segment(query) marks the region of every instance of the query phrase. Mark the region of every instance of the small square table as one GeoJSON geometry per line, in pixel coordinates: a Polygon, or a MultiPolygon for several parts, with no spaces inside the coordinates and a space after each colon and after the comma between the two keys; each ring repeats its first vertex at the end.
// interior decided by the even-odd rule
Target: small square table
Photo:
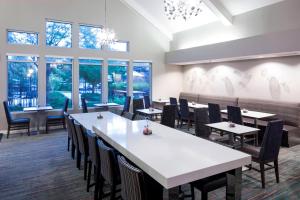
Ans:
{"type": "Polygon", "coordinates": [[[153,108],[149,109],[151,108],[147,109],[140,109],[136,110],[137,112],[142,114],[143,115],[149,116],[152,120],[153,116],[157,115],[161,115],[162,114],[162,110],[153,108]]]}
{"type": "Polygon", "coordinates": [[[208,108],[208,105],[204,104],[195,103],[191,102],[188,102],[188,107],[192,109],[201,108],[208,108]]]}
{"type": "Polygon", "coordinates": [[[94,104],[95,107],[102,108],[114,107],[121,106],[119,104],[115,103],[101,103],[97,104],[94,104]]]}
{"type": "MultiPolygon", "coordinates": [[[[206,126],[207,126],[214,129],[227,132],[235,135],[240,137],[241,139],[241,147],[243,147],[244,141],[244,137],[247,135],[256,135],[256,145],[257,143],[258,135],[257,135],[260,129],[246,126],[237,124],[236,123],[234,127],[230,127],[230,123],[228,122],[220,122],[216,123],[206,124],[206,126]]],[[[233,137],[231,137],[233,144],[233,137]]]]}
{"type": "Polygon", "coordinates": [[[37,118],[37,133],[40,133],[40,117],[41,119],[40,113],[43,112],[51,110],[53,110],[53,107],[51,106],[38,106],[34,107],[28,107],[23,109],[24,112],[36,112],[37,118]]]}

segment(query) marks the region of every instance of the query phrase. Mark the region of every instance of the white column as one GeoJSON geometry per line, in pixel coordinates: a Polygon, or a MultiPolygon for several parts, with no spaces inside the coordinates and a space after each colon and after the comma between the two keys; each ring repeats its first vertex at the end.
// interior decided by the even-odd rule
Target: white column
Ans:
{"type": "Polygon", "coordinates": [[[108,75],[108,60],[106,59],[103,60],[102,73],[102,102],[108,102],[108,77],[107,79],[108,75]]]}

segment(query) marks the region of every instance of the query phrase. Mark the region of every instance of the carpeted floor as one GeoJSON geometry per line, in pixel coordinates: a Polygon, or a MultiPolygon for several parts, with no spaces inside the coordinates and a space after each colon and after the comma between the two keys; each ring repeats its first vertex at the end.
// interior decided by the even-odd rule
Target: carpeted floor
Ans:
{"type": "MultiPolygon", "coordinates": [[[[86,184],[83,178],[83,171],[79,171],[75,166],[75,161],[71,159],[70,153],[66,151],[66,133],[63,131],[54,131],[49,134],[32,135],[32,136],[13,134],[10,139],[3,138],[0,144],[0,200],[92,200],[93,192],[87,193],[85,189],[86,184]]],[[[260,180],[260,174],[254,171],[247,171],[243,172],[243,182],[242,199],[258,200],[263,199],[300,199],[300,146],[296,146],[292,148],[282,148],[280,154],[279,162],[280,178],[281,182],[276,185],[274,170],[266,171],[266,189],[261,189],[260,180]]],[[[220,189],[216,191],[209,193],[209,199],[225,199],[225,189],[220,189]]],[[[184,189],[188,192],[189,187],[185,185],[184,189]]],[[[196,191],[198,200],[200,191],[196,191]]]]}

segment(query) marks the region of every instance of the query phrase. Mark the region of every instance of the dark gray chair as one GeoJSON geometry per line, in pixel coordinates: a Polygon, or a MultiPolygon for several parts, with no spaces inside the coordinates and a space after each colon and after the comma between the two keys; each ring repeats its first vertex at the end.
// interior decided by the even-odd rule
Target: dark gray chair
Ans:
{"type": "Polygon", "coordinates": [[[0,133],[0,142],[1,142],[3,137],[3,133],[0,133]]]}
{"type": "Polygon", "coordinates": [[[169,98],[170,102],[170,105],[175,105],[176,107],[176,115],[175,116],[177,121],[177,125],[179,126],[180,118],[180,111],[179,111],[177,99],[173,97],[171,97],[169,98]]]}
{"type": "Polygon", "coordinates": [[[125,102],[123,107],[122,116],[124,112],[129,112],[130,110],[130,108],[131,96],[126,96],[125,102]]]}
{"type": "Polygon", "coordinates": [[[113,113],[117,115],[120,115],[121,116],[123,111],[116,107],[110,107],[108,110],[113,113]]]}
{"type": "Polygon", "coordinates": [[[17,130],[27,130],[28,137],[30,134],[30,119],[28,118],[13,118],[11,115],[7,101],[4,101],[3,104],[6,116],[8,127],[7,134],[7,138],[9,138],[10,131],[17,130]]]}
{"type": "Polygon", "coordinates": [[[81,98],[81,100],[82,106],[81,104],[82,108],[82,112],[84,113],[88,113],[88,109],[87,105],[86,100],[85,98],[81,98]]]}
{"type": "Polygon", "coordinates": [[[220,106],[219,104],[209,103],[208,102],[208,107],[209,119],[209,123],[215,123],[222,122],[222,120],[220,106]]]}
{"type": "Polygon", "coordinates": [[[134,120],[136,121],[141,120],[146,120],[146,117],[142,115],[138,114],[134,115],[133,121],[134,120]]]}
{"type": "Polygon", "coordinates": [[[188,102],[186,99],[179,99],[179,100],[180,106],[179,104],[180,110],[180,127],[182,127],[184,121],[185,122],[186,122],[188,127],[188,131],[193,122],[194,118],[193,113],[189,111],[188,102]]]}
{"type": "MultiPolygon", "coordinates": [[[[75,158],[75,152],[78,153],[78,140],[75,129],[74,123],[74,119],[70,116],[69,115],[67,122],[67,127],[69,128],[71,135],[72,140],[71,147],[71,155],[74,160],[75,158]]],[[[79,160],[78,162],[79,157],[77,155],[76,157],[77,161],[76,164],[77,168],[79,168],[78,164],[79,160]]]]}
{"type": "Polygon", "coordinates": [[[122,116],[130,120],[133,120],[134,118],[134,114],[129,112],[124,112],[122,116]]]}
{"type": "Polygon", "coordinates": [[[49,127],[54,126],[63,126],[64,130],[66,127],[65,121],[64,114],[62,113],[67,112],[68,108],[69,100],[67,97],[65,100],[64,107],[61,114],[62,115],[47,116],[46,123],[46,133],[48,133],[49,127]]]}
{"type": "Polygon", "coordinates": [[[236,124],[238,124],[243,125],[243,121],[240,107],[234,106],[227,106],[228,121],[230,121],[236,124]]]}
{"type": "Polygon", "coordinates": [[[70,148],[70,142],[72,142],[72,136],[71,129],[68,123],[69,114],[66,112],[64,112],[64,115],[67,127],[67,137],[68,135],[67,142],[67,149],[69,152],[70,148]]]}
{"type": "Polygon", "coordinates": [[[281,120],[276,120],[274,121],[270,121],[267,126],[264,135],[261,147],[251,146],[253,145],[247,145],[245,144],[241,150],[242,151],[251,155],[252,157],[252,161],[259,163],[260,167],[260,169],[253,168],[250,164],[249,168],[259,172],[261,173],[261,180],[262,188],[265,188],[265,171],[275,168],[275,174],[277,183],[279,183],[278,157],[279,152],[280,148],[283,130],[283,121],[281,120]],[[269,163],[273,162],[274,164],[273,166],[269,164],[269,163]],[[269,168],[265,168],[265,165],[269,166],[267,167],[269,168]]]}
{"type": "Polygon", "coordinates": [[[172,128],[175,128],[176,109],[176,105],[165,105],[163,108],[163,112],[161,118],[161,124],[172,128]]]}
{"type": "Polygon", "coordinates": [[[147,94],[145,97],[144,95],[144,107],[147,109],[151,107],[151,103],[150,98],[147,94]]]}
{"type": "Polygon", "coordinates": [[[144,109],[144,100],[142,99],[133,99],[133,113],[136,114],[137,114],[137,110],[140,109],[144,109]]]}

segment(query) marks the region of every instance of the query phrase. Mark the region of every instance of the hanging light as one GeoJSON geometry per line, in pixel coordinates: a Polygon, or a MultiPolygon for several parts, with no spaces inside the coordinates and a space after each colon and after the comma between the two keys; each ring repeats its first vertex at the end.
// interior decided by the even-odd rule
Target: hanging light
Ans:
{"type": "Polygon", "coordinates": [[[106,0],[105,1],[105,22],[104,26],[101,30],[99,36],[100,40],[100,44],[103,46],[108,46],[115,43],[116,41],[116,35],[113,29],[111,29],[107,28],[107,5],[106,0]]]}
{"type": "Polygon", "coordinates": [[[164,0],[164,7],[166,15],[167,16],[169,20],[175,20],[179,18],[180,18],[186,21],[188,19],[194,16],[198,16],[201,11],[201,6],[202,0],[164,0]]]}

